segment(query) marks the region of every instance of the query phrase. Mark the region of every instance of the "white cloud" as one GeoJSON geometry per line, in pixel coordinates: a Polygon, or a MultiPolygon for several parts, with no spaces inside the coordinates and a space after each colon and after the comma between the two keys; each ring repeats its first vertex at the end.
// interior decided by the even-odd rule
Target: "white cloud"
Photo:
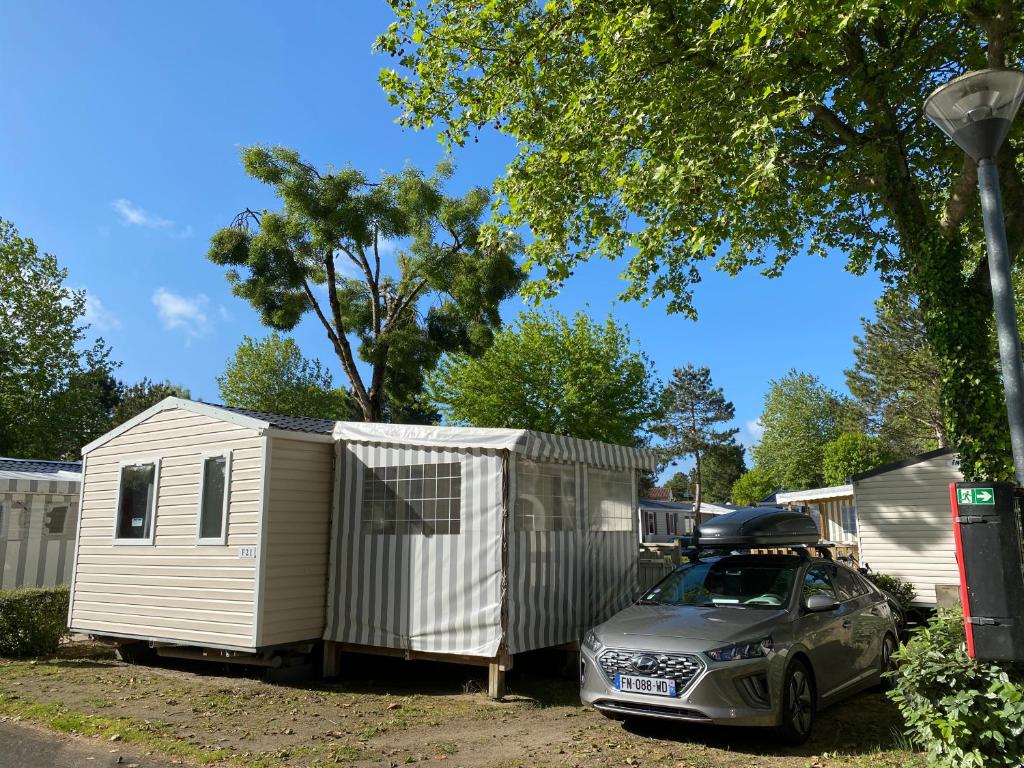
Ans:
{"type": "Polygon", "coordinates": [[[104,305],[98,296],[86,291],[85,296],[85,304],[84,319],[95,331],[108,331],[120,329],[121,325],[119,318],[104,305]]]}
{"type": "Polygon", "coordinates": [[[748,447],[758,443],[763,436],[765,430],[763,425],[757,419],[752,420],[747,420],[744,424],[743,435],[747,439],[743,441],[748,447]]]}
{"type": "Polygon", "coordinates": [[[160,286],[153,294],[152,300],[163,327],[168,330],[183,330],[188,340],[208,334],[213,328],[207,312],[209,300],[206,295],[200,294],[190,297],[178,295],[160,286]]]}
{"type": "Polygon", "coordinates": [[[129,199],[119,198],[112,203],[112,207],[118,215],[123,226],[133,226],[166,231],[176,237],[185,238],[192,236],[192,229],[190,225],[179,229],[174,221],[152,213],[134,204],[129,199]]]}

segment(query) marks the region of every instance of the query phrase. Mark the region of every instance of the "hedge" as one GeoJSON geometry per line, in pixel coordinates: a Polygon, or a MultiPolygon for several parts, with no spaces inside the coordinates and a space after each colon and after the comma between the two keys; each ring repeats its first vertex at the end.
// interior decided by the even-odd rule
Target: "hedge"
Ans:
{"type": "Polygon", "coordinates": [[[929,765],[953,768],[1018,768],[1024,764],[1024,675],[996,663],[976,661],[967,656],[963,618],[957,610],[943,609],[924,627],[914,632],[910,640],[894,657],[900,666],[892,675],[894,687],[888,694],[896,703],[905,721],[907,734],[913,743],[927,752],[929,765]]]}
{"type": "Polygon", "coordinates": [[[913,603],[917,596],[914,586],[910,583],[893,576],[869,571],[864,575],[877,586],[891,595],[899,604],[905,614],[910,611],[913,603]]]}
{"type": "Polygon", "coordinates": [[[28,588],[9,590],[0,590],[0,656],[16,657],[48,654],[55,652],[61,640],[67,635],[67,618],[69,599],[69,589],[66,585],[49,588],[28,588]]]}

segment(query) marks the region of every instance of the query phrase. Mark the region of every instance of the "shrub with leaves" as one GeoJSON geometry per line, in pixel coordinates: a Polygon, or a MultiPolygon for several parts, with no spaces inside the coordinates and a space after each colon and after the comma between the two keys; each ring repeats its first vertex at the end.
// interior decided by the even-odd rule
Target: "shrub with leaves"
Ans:
{"type": "Polygon", "coordinates": [[[910,610],[912,604],[917,595],[916,591],[912,583],[904,581],[894,576],[878,573],[869,572],[864,575],[878,587],[891,595],[899,604],[904,613],[910,610]]]}
{"type": "Polygon", "coordinates": [[[967,656],[962,616],[957,611],[946,609],[939,612],[926,626],[915,632],[912,638],[897,654],[898,669],[893,675],[894,688],[889,694],[902,713],[910,740],[927,752],[929,765],[952,768],[992,768],[999,766],[1018,768],[1024,763],[1024,676],[994,663],[976,661],[967,656]]]}
{"type": "Polygon", "coordinates": [[[66,585],[49,588],[26,588],[10,590],[0,590],[0,656],[16,657],[41,655],[54,652],[63,637],[67,635],[67,621],[69,598],[69,589],[66,585]]]}

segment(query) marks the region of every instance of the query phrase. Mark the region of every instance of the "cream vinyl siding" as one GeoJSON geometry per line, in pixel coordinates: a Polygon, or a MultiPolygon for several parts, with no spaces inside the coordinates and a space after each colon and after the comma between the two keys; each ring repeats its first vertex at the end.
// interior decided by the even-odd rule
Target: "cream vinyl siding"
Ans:
{"type": "Polygon", "coordinates": [[[859,529],[861,563],[870,565],[872,571],[892,575],[913,583],[917,592],[916,603],[933,606],[936,602],[935,585],[959,586],[948,484],[963,478],[954,463],[955,454],[946,454],[854,482],[859,529]]]}
{"type": "Polygon", "coordinates": [[[254,646],[257,559],[239,559],[239,547],[258,546],[262,479],[263,438],[254,430],[182,409],[160,411],[87,454],[70,626],[77,631],[219,646],[246,648],[254,646]],[[160,459],[153,543],[130,546],[113,543],[120,462],[160,459]],[[226,546],[197,545],[197,523],[202,455],[221,450],[232,451],[226,546]]]}
{"type": "Polygon", "coordinates": [[[261,619],[258,644],[262,646],[319,639],[324,633],[330,524],[332,507],[334,444],[274,437],[270,444],[268,504],[264,521],[266,527],[262,580],[261,619]]]}

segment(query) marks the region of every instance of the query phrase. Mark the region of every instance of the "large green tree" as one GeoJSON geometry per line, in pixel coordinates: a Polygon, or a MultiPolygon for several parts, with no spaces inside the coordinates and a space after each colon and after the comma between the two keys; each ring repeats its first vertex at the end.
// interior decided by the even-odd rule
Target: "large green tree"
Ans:
{"type": "Polygon", "coordinates": [[[710,369],[689,364],[685,367],[676,369],[661,396],[661,413],[651,430],[664,440],[664,445],[660,450],[667,459],[672,460],[687,456],[694,456],[694,467],[691,474],[693,484],[695,513],[699,515],[703,493],[702,472],[702,458],[706,451],[734,443],[738,428],[723,427],[736,416],[733,404],[725,398],[722,388],[713,386],[710,369]]]}
{"type": "Polygon", "coordinates": [[[743,506],[753,505],[770,495],[780,487],[768,470],[756,466],[741,475],[734,483],[731,490],[731,502],[743,506]]]}
{"type": "Polygon", "coordinates": [[[360,410],[352,398],[344,389],[335,388],[330,372],[322,367],[319,361],[305,358],[294,340],[274,332],[260,340],[245,336],[217,380],[221,398],[226,405],[272,413],[340,420],[355,419],[360,410]]]}
{"type": "MultiPolygon", "coordinates": [[[[918,294],[928,340],[939,362],[945,425],[968,477],[1010,477],[1010,451],[1000,379],[990,362],[991,291],[981,249],[975,165],[923,117],[922,102],[937,85],[970,68],[1020,66],[1024,44],[1024,16],[1013,0],[864,0],[832,4],[800,0],[774,0],[619,3],[584,0],[482,2],[478,0],[390,0],[396,18],[376,46],[394,57],[396,66],[380,76],[405,125],[421,128],[436,125],[448,144],[461,144],[478,129],[490,126],[515,138],[519,151],[497,184],[505,226],[528,224],[534,235],[528,256],[546,275],[536,290],[544,296],[557,288],[580,262],[596,254],[628,258],[629,296],[667,296],[670,309],[693,315],[692,290],[708,268],[734,273],[749,267],[775,277],[795,255],[842,252],[852,273],[875,269],[886,281],[918,294]]],[[[1011,257],[1015,259],[1024,241],[1024,186],[1021,175],[1022,121],[1018,122],[999,156],[1011,257]]]]}
{"type": "Polygon", "coordinates": [[[76,457],[82,446],[109,427],[110,410],[118,398],[112,372],[116,365],[109,360],[109,350],[102,339],[86,344],[85,293],[65,286],[67,273],[52,255],[40,253],[32,239],[22,237],[11,223],[0,218],[0,455],[49,459],[76,457]]]}
{"type": "Polygon", "coordinates": [[[845,432],[838,437],[825,445],[822,452],[822,473],[825,484],[831,486],[847,484],[851,475],[869,470],[891,461],[896,457],[889,446],[878,436],[870,436],[860,432],[845,432]]]}
{"type": "Polygon", "coordinates": [[[924,319],[915,298],[902,292],[888,291],[876,304],[876,318],[871,321],[862,318],[863,334],[854,338],[855,365],[845,372],[848,388],[866,417],[867,427],[881,436],[894,453],[908,455],[948,445],[941,395],[941,372],[938,359],[927,342],[924,319]]]}
{"type": "Polygon", "coordinates": [[[760,441],[753,449],[755,467],[764,473],[775,486],[795,490],[811,488],[824,483],[823,454],[825,446],[840,435],[843,418],[844,402],[838,395],[822,385],[816,376],[792,370],[779,380],[773,380],[765,396],[763,410],[759,420],[764,430],[760,441]]]}
{"type": "Polygon", "coordinates": [[[256,146],[242,150],[242,161],[247,174],[273,188],[284,205],[280,211],[246,211],[212,237],[209,258],[225,267],[234,292],[258,309],[263,323],[278,330],[292,330],[306,314],[312,314],[324,329],[366,422],[414,403],[422,388],[423,376],[444,352],[478,354],[488,347],[500,323],[499,304],[519,288],[524,274],[516,262],[520,239],[509,231],[482,236],[481,222],[491,196],[478,187],[459,197],[446,195],[443,188],[452,168],[443,164],[430,178],[411,168],[373,180],[354,168],[318,170],[289,148],[256,146]],[[359,357],[369,371],[360,370],[359,357]]]}
{"type": "Polygon", "coordinates": [[[530,310],[496,335],[493,346],[476,358],[463,354],[446,355],[428,379],[427,397],[450,422],[485,427],[501,427],[530,429],[627,445],[642,443],[644,428],[656,411],[658,389],[651,373],[651,362],[634,344],[627,329],[616,324],[610,317],[600,324],[581,312],[570,319],[556,312],[542,313],[530,310]]]}

